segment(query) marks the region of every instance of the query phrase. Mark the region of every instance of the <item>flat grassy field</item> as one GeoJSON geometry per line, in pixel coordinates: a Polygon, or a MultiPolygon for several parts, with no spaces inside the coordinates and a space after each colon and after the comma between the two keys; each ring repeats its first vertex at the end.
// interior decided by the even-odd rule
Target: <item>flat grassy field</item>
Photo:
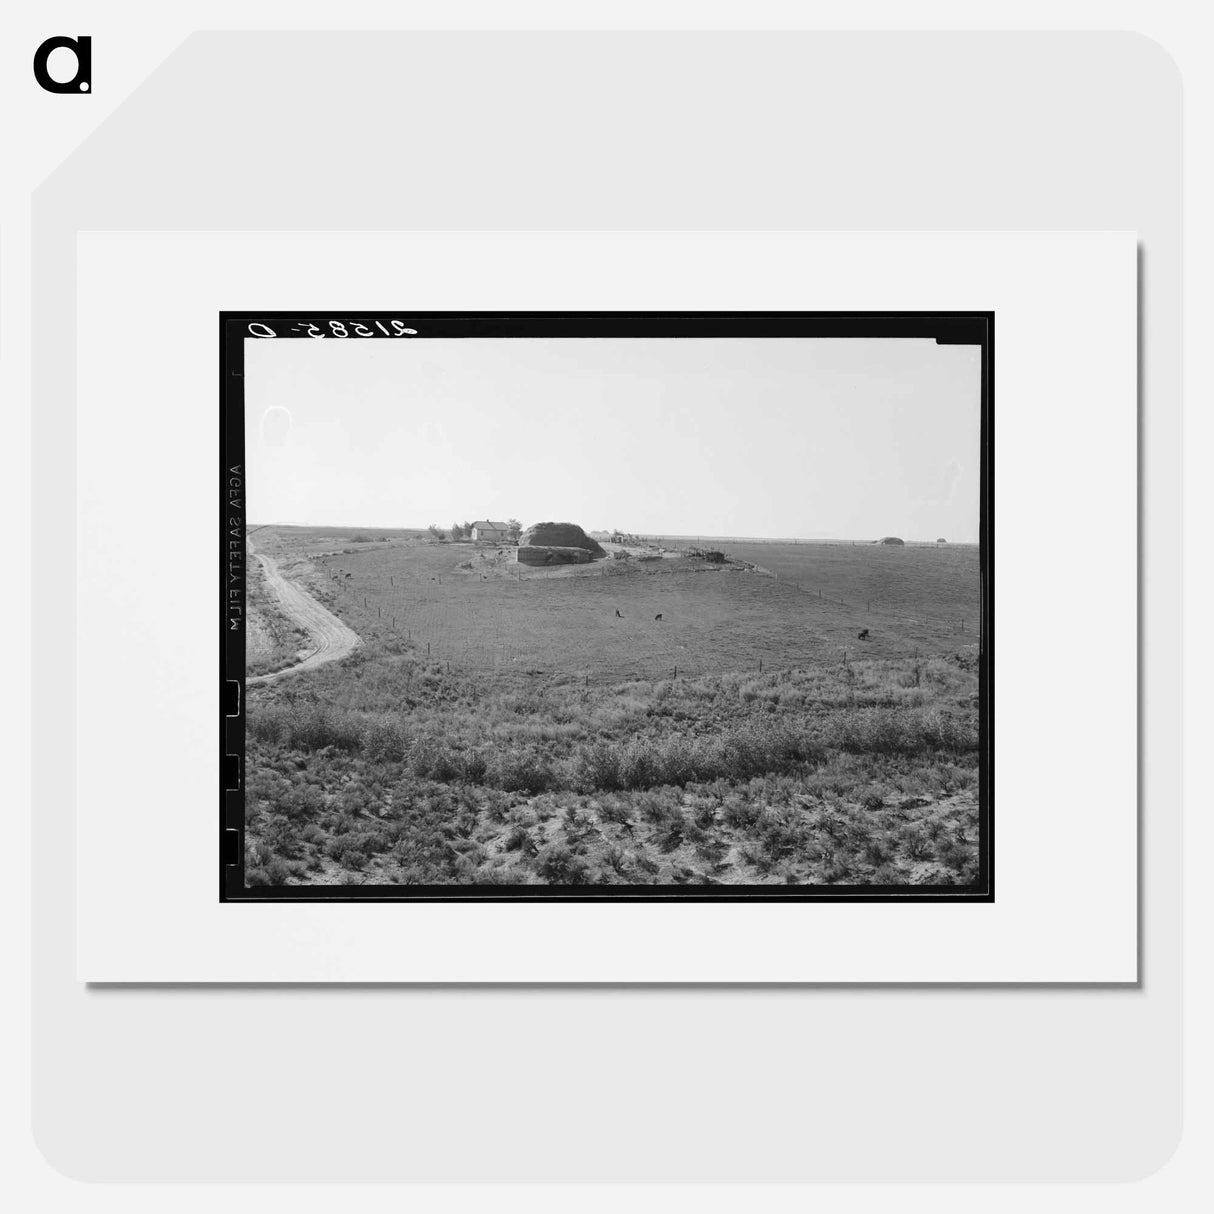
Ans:
{"type": "Polygon", "coordinates": [[[879,621],[884,618],[923,619],[947,629],[963,622],[966,631],[977,637],[981,614],[979,550],[976,545],[908,545],[901,547],[876,544],[771,544],[722,544],[728,558],[755,563],[785,583],[800,586],[813,595],[819,592],[879,621]]]}
{"type": "Polygon", "coordinates": [[[363,647],[343,660],[249,691],[246,860],[249,884],[967,884],[976,878],[978,833],[978,550],[961,546],[724,545],[731,564],[672,554],[548,570],[517,566],[508,547],[436,542],[416,530],[259,528],[256,546],[363,638],[363,647]]]}
{"type": "Polygon", "coordinates": [[[493,545],[441,544],[402,534],[387,544],[335,543],[349,536],[264,529],[257,539],[265,551],[283,556],[310,590],[365,639],[403,637],[425,654],[460,668],[526,677],[572,674],[598,682],[741,671],[788,669],[847,659],[942,654],[978,640],[980,601],[977,549],[843,547],[835,545],[759,545],[731,547],[728,555],[760,565],[764,573],[692,559],[610,562],[548,570],[520,566],[493,545]],[[870,638],[860,643],[857,633],[867,627],[870,638]],[[311,569],[299,568],[299,557],[308,557],[311,569]]]}

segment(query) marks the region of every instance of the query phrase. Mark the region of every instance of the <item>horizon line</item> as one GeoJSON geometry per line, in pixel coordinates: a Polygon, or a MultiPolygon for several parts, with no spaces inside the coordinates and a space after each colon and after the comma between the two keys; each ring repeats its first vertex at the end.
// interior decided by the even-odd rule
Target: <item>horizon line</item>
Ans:
{"type": "MultiPolygon", "coordinates": [[[[941,542],[956,545],[979,546],[981,539],[950,540],[945,537],[933,539],[912,539],[889,532],[877,537],[803,536],[767,536],[684,533],[650,530],[644,531],[619,529],[616,533],[641,538],[684,540],[774,543],[879,543],[881,539],[895,536],[910,544],[936,545],[941,542]]],[[[430,524],[416,526],[361,523],[276,522],[255,524],[245,520],[246,534],[269,527],[340,530],[365,530],[427,533],[430,524]]],[[[589,538],[593,533],[586,529],[585,533],[589,538]]],[[[450,527],[439,527],[443,531],[449,531],[450,527]]],[[[606,528],[597,528],[598,531],[611,531],[606,528]]]]}

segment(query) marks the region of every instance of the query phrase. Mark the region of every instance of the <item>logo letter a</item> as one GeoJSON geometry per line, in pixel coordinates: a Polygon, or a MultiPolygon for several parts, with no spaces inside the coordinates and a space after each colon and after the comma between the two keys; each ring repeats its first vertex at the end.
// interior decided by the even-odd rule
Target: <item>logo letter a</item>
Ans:
{"type": "Polygon", "coordinates": [[[80,36],[75,39],[62,36],[46,39],[36,50],[33,59],[33,71],[38,84],[48,92],[64,94],[71,93],[79,94],[91,91],[91,36],[80,36]],[[55,81],[47,72],[47,65],[51,52],[62,48],[72,51],[77,61],[76,75],[70,80],[65,82],[55,81]]]}

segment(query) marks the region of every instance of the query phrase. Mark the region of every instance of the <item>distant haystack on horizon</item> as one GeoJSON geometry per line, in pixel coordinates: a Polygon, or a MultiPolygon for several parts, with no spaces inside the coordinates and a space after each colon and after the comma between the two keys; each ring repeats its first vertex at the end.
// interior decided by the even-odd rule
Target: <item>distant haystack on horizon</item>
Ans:
{"type": "Polygon", "coordinates": [[[944,537],[938,537],[937,544],[943,544],[947,542],[944,537]]]}
{"type": "Polygon", "coordinates": [[[903,539],[895,536],[887,536],[882,538],[879,542],[884,545],[890,545],[903,546],[905,542],[903,539]]]}
{"type": "Polygon", "coordinates": [[[591,554],[592,558],[606,556],[605,551],[598,542],[586,534],[580,526],[570,523],[542,522],[533,525],[525,530],[520,538],[520,547],[548,547],[581,549],[591,554]]]}

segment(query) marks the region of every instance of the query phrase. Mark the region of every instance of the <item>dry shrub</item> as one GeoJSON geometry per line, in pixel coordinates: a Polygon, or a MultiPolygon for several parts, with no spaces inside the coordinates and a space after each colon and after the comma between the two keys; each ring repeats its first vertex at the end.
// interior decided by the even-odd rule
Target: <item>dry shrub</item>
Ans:
{"type": "Polygon", "coordinates": [[[395,720],[385,718],[371,720],[365,728],[362,745],[363,752],[369,760],[380,762],[398,762],[403,759],[407,748],[407,740],[403,730],[395,720]]]}
{"type": "Polygon", "coordinates": [[[940,751],[955,753],[964,753],[976,750],[978,745],[976,720],[965,721],[936,710],[884,708],[861,708],[838,714],[827,726],[827,742],[851,753],[915,755],[940,751]]]}
{"type": "Polygon", "coordinates": [[[289,749],[317,751],[330,746],[340,750],[355,751],[361,746],[361,731],[356,721],[347,714],[318,705],[261,706],[248,717],[247,727],[251,738],[258,741],[281,744],[289,749]]]}
{"type": "Polygon", "coordinates": [[[555,782],[552,770],[544,756],[538,750],[513,747],[493,757],[488,764],[485,778],[487,783],[504,790],[532,793],[540,793],[553,787],[555,782]]]}
{"type": "Polygon", "coordinates": [[[570,885],[587,883],[589,874],[586,863],[563,843],[550,843],[541,850],[536,860],[536,871],[543,880],[549,884],[570,885]]]}

